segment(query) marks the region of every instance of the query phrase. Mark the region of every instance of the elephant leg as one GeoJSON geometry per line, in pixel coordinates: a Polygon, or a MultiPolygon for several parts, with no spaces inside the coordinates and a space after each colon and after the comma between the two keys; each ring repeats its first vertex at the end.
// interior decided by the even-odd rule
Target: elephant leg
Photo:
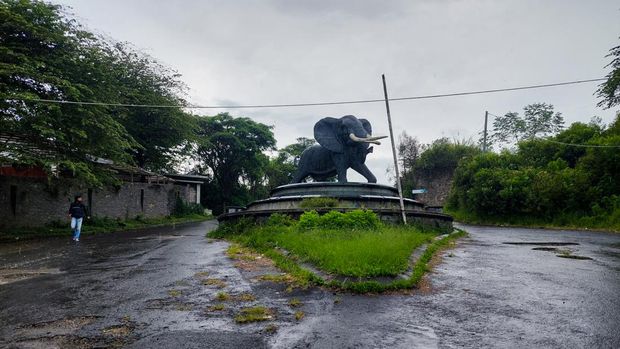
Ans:
{"type": "Polygon", "coordinates": [[[295,173],[293,179],[291,183],[301,183],[309,174],[305,171],[303,171],[300,167],[295,173]]]}
{"type": "Polygon", "coordinates": [[[375,177],[365,164],[354,164],[350,167],[359,173],[367,179],[369,183],[376,183],[377,181],[376,177],[375,177]]]}
{"type": "Polygon", "coordinates": [[[333,161],[336,169],[338,180],[338,182],[344,183],[348,182],[347,177],[347,170],[349,166],[348,165],[347,160],[345,156],[341,154],[334,154],[333,157],[333,161]]]}

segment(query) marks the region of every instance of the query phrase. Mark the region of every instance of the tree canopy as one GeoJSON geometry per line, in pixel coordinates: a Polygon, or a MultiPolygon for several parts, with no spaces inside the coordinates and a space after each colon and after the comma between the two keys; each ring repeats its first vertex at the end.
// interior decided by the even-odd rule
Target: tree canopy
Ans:
{"type": "Polygon", "coordinates": [[[412,189],[416,189],[420,179],[424,178],[428,179],[443,175],[447,175],[451,176],[454,171],[462,160],[473,156],[480,153],[480,149],[476,146],[467,141],[452,141],[447,138],[441,138],[434,141],[430,144],[423,145],[414,137],[409,136],[405,131],[399,137],[399,142],[398,146],[400,157],[400,162],[402,167],[401,182],[405,195],[410,196],[412,189]]]}
{"type": "Polygon", "coordinates": [[[461,162],[455,172],[454,181],[448,204],[449,209],[458,214],[466,212],[467,216],[483,220],[513,221],[517,223],[541,221],[558,225],[574,225],[586,227],[620,228],[620,152],[617,147],[620,143],[620,115],[606,128],[595,122],[588,124],[577,122],[555,136],[544,139],[535,138],[522,141],[514,152],[484,153],[461,162]]]}
{"type": "Polygon", "coordinates": [[[227,205],[244,205],[254,196],[264,180],[265,172],[269,159],[264,152],[270,150],[274,150],[276,143],[270,126],[255,122],[248,118],[234,118],[225,112],[212,117],[202,117],[198,118],[197,140],[195,154],[196,172],[212,176],[212,181],[208,184],[213,190],[209,192],[207,205],[211,207],[218,213],[227,205]]]}
{"type": "Polygon", "coordinates": [[[2,0],[0,4],[0,136],[0,161],[36,165],[50,171],[54,168],[70,170],[81,180],[96,185],[106,178],[105,171],[94,163],[93,159],[103,158],[119,164],[134,164],[148,169],[159,170],[171,168],[177,155],[186,149],[192,134],[193,119],[180,108],[185,104],[181,97],[184,86],[176,74],[149,57],[132,49],[128,44],[112,42],[85,30],[59,6],[39,1],[17,0],[2,0]],[[128,108],[113,106],[47,103],[36,102],[31,99],[137,104],[165,104],[173,108],[128,108]]]}
{"type": "Polygon", "coordinates": [[[601,99],[598,106],[606,108],[610,108],[617,105],[620,105],[620,45],[612,48],[607,56],[612,58],[611,62],[606,66],[613,68],[606,76],[607,80],[601,85],[597,91],[597,94],[601,99]]]}
{"type": "Polygon", "coordinates": [[[553,105],[545,103],[534,103],[524,107],[524,112],[522,117],[517,112],[509,112],[502,116],[496,117],[493,122],[493,128],[490,139],[491,142],[499,145],[511,145],[523,140],[543,137],[552,135],[562,130],[564,123],[561,113],[555,112],[553,105]]]}

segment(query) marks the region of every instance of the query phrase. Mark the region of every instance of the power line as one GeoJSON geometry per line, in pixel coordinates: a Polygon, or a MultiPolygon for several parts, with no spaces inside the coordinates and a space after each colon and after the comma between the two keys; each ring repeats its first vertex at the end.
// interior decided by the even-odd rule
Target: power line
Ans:
{"type": "MultiPolygon", "coordinates": [[[[606,80],[606,78],[598,78],[594,79],[578,80],[565,82],[522,86],[516,87],[482,90],[439,94],[392,98],[388,101],[398,101],[440,98],[471,95],[504,92],[521,90],[543,88],[570,85],[601,81],[606,80]]],[[[193,109],[241,109],[264,108],[301,107],[356,104],[371,103],[384,103],[386,99],[368,99],[364,100],[339,101],[329,102],[301,103],[280,104],[248,105],[222,105],[218,106],[200,105],[193,105],[181,106],[182,108],[193,109]]],[[[138,104],[116,103],[74,101],[31,98],[5,98],[4,101],[15,101],[45,103],[62,104],[103,106],[118,107],[155,108],[179,108],[179,106],[173,105],[160,105],[138,104]]]]}

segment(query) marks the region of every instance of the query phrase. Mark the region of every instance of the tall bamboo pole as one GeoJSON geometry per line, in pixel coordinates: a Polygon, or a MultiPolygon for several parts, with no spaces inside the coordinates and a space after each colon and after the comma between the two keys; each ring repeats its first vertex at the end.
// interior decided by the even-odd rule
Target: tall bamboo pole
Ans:
{"type": "Polygon", "coordinates": [[[382,73],[382,80],[386,107],[388,123],[391,142],[396,178],[397,185],[399,197],[400,207],[402,218],[403,223],[406,224],[407,222],[402,190],[400,175],[395,144],[395,140],[393,135],[393,131],[389,103],[388,93],[387,91],[385,75],[382,73]]]}

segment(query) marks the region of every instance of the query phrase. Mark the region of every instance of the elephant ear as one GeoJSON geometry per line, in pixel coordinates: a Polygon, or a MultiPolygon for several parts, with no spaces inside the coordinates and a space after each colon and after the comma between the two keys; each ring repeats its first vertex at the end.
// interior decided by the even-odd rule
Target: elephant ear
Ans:
{"type": "Polygon", "coordinates": [[[362,124],[363,128],[367,131],[368,135],[372,135],[372,127],[370,123],[367,119],[359,119],[359,120],[362,124]]]}
{"type": "Polygon", "coordinates": [[[327,117],[320,120],[315,124],[314,129],[314,137],[319,144],[330,151],[340,153],[344,151],[343,145],[338,138],[338,132],[341,127],[341,121],[338,119],[330,117],[327,117]]]}

